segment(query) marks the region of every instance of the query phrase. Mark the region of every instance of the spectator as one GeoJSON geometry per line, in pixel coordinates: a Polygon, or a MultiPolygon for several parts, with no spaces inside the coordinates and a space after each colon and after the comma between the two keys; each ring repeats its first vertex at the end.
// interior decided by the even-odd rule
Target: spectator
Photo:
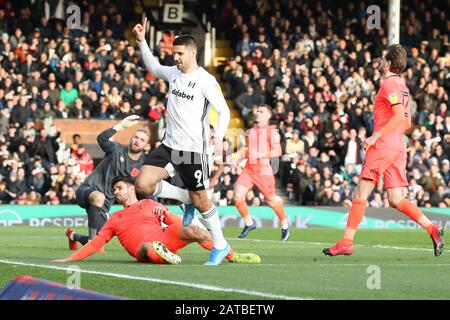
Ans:
{"type": "Polygon", "coordinates": [[[78,93],[77,89],[73,88],[73,85],[71,81],[67,81],[63,90],[61,90],[59,97],[63,102],[64,100],[65,105],[69,107],[76,101],[78,97],[78,93]]]}
{"type": "Polygon", "coordinates": [[[35,191],[40,194],[44,194],[50,189],[51,185],[51,181],[46,171],[43,167],[39,167],[35,169],[31,172],[32,176],[30,180],[31,180],[29,184],[32,191],[35,191]]]}
{"type": "MultiPolygon", "coordinates": [[[[274,123],[282,132],[283,159],[279,175],[281,187],[290,192],[293,202],[319,204],[319,193],[328,185],[332,192],[328,200],[331,204],[338,190],[341,204],[347,205],[365,154],[359,152],[359,142],[373,133],[373,100],[379,86],[378,59],[387,45],[386,31],[381,28],[376,36],[369,30],[357,31],[353,26],[365,23],[365,10],[355,11],[351,3],[339,10],[337,19],[333,10],[324,11],[313,2],[246,2],[245,6],[236,0],[219,3],[216,9],[220,14],[216,26],[232,39],[236,54],[222,67],[227,97],[235,101],[246,126],[252,126],[254,119],[254,104],[264,102],[274,107],[274,123]],[[321,13],[320,20],[311,18],[318,9],[321,13]],[[342,180],[334,180],[334,174],[342,174],[342,180]],[[299,141],[294,134],[294,129],[299,132],[299,141]]],[[[119,9],[120,1],[109,4],[108,14],[97,4],[81,4],[83,34],[72,31],[65,34],[62,23],[56,20],[52,28],[41,5],[35,1],[32,17],[19,26],[11,23],[11,16],[23,16],[19,5],[0,9],[1,52],[0,68],[0,175],[5,187],[13,166],[8,161],[16,157],[15,172],[18,176],[19,162],[29,178],[36,164],[43,166],[47,176],[57,162],[65,167],[65,178],[57,194],[60,203],[64,202],[61,192],[66,192],[69,185],[75,188],[84,174],[77,171],[80,165],[74,156],[70,166],[64,153],[67,146],[50,133],[56,144],[36,133],[34,122],[54,118],[85,118],[120,119],[136,112],[156,124],[160,133],[164,131],[165,106],[169,87],[162,79],[157,80],[145,70],[134,47],[125,36],[124,28],[133,17],[119,9]],[[44,158],[35,163],[34,156],[44,158]],[[58,150],[58,157],[52,156],[58,150]]],[[[450,123],[448,91],[449,47],[444,13],[446,8],[444,3],[434,2],[427,7],[401,6],[404,26],[399,37],[407,44],[408,66],[404,75],[411,93],[410,102],[414,131],[407,133],[409,153],[408,169],[412,176],[410,189],[418,203],[428,206],[440,187],[449,188],[450,123]]],[[[164,64],[173,64],[170,53],[174,32],[164,32],[157,57],[164,64]]],[[[223,179],[229,187],[241,169],[232,161],[236,157],[230,147],[223,179]]],[[[229,193],[226,186],[223,191],[217,190],[225,200],[229,193]]],[[[0,191],[1,196],[15,202],[5,191],[0,191]]],[[[42,203],[52,201],[43,194],[42,203]]],[[[387,25],[386,16],[382,16],[382,25],[387,25]]],[[[367,1],[363,1],[360,8],[367,7],[367,1]]],[[[441,205],[447,200],[445,191],[441,205]]],[[[380,190],[383,203],[385,194],[380,190]]]]}
{"type": "Polygon", "coordinates": [[[94,168],[94,162],[92,156],[88,153],[84,147],[80,146],[79,146],[76,151],[75,155],[71,154],[74,156],[78,163],[80,167],[80,172],[81,172],[86,176],[93,172],[94,168]]]}
{"type": "Polygon", "coordinates": [[[56,137],[50,137],[45,129],[40,129],[40,135],[38,139],[35,143],[35,149],[33,155],[41,157],[44,162],[44,166],[48,166],[56,163],[56,151],[60,148],[56,141],[56,137]]]}

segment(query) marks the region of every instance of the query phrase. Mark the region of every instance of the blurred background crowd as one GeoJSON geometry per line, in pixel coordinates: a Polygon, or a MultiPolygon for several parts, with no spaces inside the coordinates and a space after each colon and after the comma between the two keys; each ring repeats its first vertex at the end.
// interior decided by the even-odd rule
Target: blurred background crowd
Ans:
{"type": "MultiPolygon", "coordinates": [[[[373,103],[379,84],[378,60],[387,44],[386,29],[370,30],[366,28],[368,2],[313,1],[219,0],[209,9],[219,34],[230,39],[236,54],[220,67],[224,93],[238,108],[248,129],[253,125],[255,108],[260,102],[273,106],[273,124],[280,130],[283,154],[276,167],[278,191],[293,205],[349,205],[364,159],[359,143],[373,132],[373,103]]],[[[130,25],[141,19],[134,9],[137,1],[104,1],[97,3],[82,2],[81,30],[69,30],[63,18],[67,1],[0,1],[0,202],[22,204],[74,204],[75,191],[95,166],[92,157],[80,143],[80,136],[75,135],[71,143],[64,142],[52,120],[57,118],[90,119],[121,119],[133,113],[156,124],[160,138],[164,130],[168,84],[146,72],[136,46],[132,40],[130,25]]],[[[448,108],[450,80],[450,17],[446,14],[449,1],[412,0],[402,6],[401,42],[408,52],[408,65],[403,75],[411,93],[410,102],[413,125],[405,137],[408,146],[409,198],[420,206],[450,207],[450,112],[448,108]]],[[[220,205],[233,205],[233,184],[242,170],[230,142],[225,144],[227,159],[222,176],[214,189],[216,202],[220,205]]],[[[175,33],[169,31],[164,34],[154,53],[163,65],[172,65],[171,48],[175,33]]],[[[386,196],[381,183],[369,201],[372,207],[387,207],[386,196]]],[[[264,205],[264,198],[255,190],[246,195],[250,205],[264,205]]],[[[382,10],[381,24],[386,25],[386,10],[382,10]]]]}

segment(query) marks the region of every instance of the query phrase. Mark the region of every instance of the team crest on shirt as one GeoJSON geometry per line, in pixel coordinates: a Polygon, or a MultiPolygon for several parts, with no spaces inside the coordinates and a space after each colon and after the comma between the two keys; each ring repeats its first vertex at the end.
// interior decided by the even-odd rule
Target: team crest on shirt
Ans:
{"type": "Polygon", "coordinates": [[[398,95],[396,93],[392,93],[388,95],[388,99],[391,104],[395,104],[398,103],[399,99],[398,100],[398,95]]]}
{"type": "Polygon", "coordinates": [[[121,156],[120,159],[121,162],[124,162],[125,160],[123,156],[121,156]]]}

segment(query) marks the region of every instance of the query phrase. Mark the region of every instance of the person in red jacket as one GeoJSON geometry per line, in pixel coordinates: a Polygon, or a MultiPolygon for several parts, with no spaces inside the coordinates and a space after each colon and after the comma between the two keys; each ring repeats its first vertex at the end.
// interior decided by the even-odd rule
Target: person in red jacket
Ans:
{"type": "Polygon", "coordinates": [[[80,167],[80,171],[84,173],[86,175],[88,175],[94,171],[94,162],[92,156],[88,153],[84,147],[80,146],[78,146],[77,150],[72,152],[72,156],[77,160],[80,167]]]}

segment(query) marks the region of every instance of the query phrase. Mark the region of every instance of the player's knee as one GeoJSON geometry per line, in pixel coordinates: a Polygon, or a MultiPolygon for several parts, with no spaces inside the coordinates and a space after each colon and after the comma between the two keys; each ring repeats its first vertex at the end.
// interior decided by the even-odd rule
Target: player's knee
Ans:
{"type": "Polygon", "coordinates": [[[236,205],[238,205],[244,202],[245,200],[245,196],[240,194],[235,194],[233,198],[236,205]]]}
{"type": "Polygon", "coordinates": [[[135,188],[137,193],[144,194],[148,195],[153,193],[155,189],[155,187],[152,181],[148,181],[148,180],[141,177],[141,178],[138,177],[135,183],[135,188]]]}
{"type": "Polygon", "coordinates": [[[360,189],[360,188],[357,187],[354,191],[353,195],[353,199],[363,199],[363,193],[360,189]]]}
{"type": "Polygon", "coordinates": [[[399,204],[403,199],[403,197],[399,197],[391,196],[388,195],[388,199],[389,205],[393,208],[397,208],[397,207],[399,204]]]}
{"type": "Polygon", "coordinates": [[[271,197],[266,200],[268,205],[271,206],[272,206],[282,203],[282,199],[279,196],[275,195],[271,197]]]}
{"type": "Polygon", "coordinates": [[[185,235],[187,239],[187,240],[192,241],[201,242],[206,241],[210,239],[209,234],[207,231],[203,230],[197,226],[191,225],[186,228],[185,229],[185,235]]]}
{"type": "Polygon", "coordinates": [[[95,191],[90,194],[89,199],[91,204],[98,207],[103,207],[104,203],[106,198],[104,194],[100,192],[96,191],[95,191]]]}
{"type": "Polygon", "coordinates": [[[189,240],[196,240],[197,236],[197,233],[194,227],[190,226],[186,228],[186,235],[189,240]]]}

